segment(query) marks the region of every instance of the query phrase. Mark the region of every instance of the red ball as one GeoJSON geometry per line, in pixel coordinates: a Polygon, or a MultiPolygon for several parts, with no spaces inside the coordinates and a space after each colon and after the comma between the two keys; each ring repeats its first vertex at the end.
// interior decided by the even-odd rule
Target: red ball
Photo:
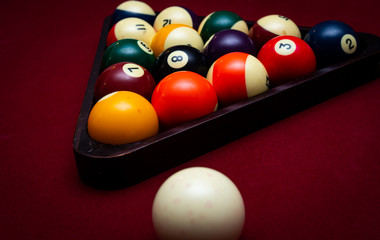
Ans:
{"type": "Polygon", "coordinates": [[[268,90],[267,82],[268,76],[264,67],[258,59],[248,53],[234,52],[222,56],[216,60],[210,68],[208,73],[207,78],[214,87],[217,93],[220,106],[226,106],[251,97],[255,96],[268,90]]]}
{"type": "Polygon", "coordinates": [[[137,93],[149,100],[151,99],[151,96],[156,85],[156,83],[153,77],[150,72],[143,67],[137,64],[129,62],[121,62],[112,65],[104,70],[100,75],[97,80],[95,85],[94,94],[94,100],[97,101],[104,96],[110,93],[117,91],[129,91],[137,93]]]}
{"type": "Polygon", "coordinates": [[[297,37],[291,36],[280,36],[272,39],[265,44],[260,50],[257,58],[260,60],[267,70],[269,77],[269,83],[271,87],[278,86],[291,80],[311,73],[316,70],[316,58],[314,53],[310,46],[303,40],[297,37]]]}
{"type": "Polygon", "coordinates": [[[196,73],[188,71],[180,71],[171,74],[162,79],[157,85],[153,93],[151,102],[157,113],[161,127],[168,128],[173,127],[191,120],[193,120],[206,115],[215,111],[218,105],[216,92],[211,84],[202,76],[196,73]]]}

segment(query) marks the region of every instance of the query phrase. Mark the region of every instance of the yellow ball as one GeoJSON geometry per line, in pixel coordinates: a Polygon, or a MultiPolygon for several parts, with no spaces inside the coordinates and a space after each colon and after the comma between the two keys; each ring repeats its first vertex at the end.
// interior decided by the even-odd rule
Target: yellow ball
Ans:
{"type": "Polygon", "coordinates": [[[203,41],[198,32],[194,29],[184,24],[170,24],[160,29],[155,35],[152,40],[151,47],[156,57],[157,57],[165,50],[171,47],[181,45],[185,45],[190,46],[202,51],[204,45],[203,41]]]}
{"type": "Polygon", "coordinates": [[[155,135],[158,133],[159,126],[157,114],[150,102],[140,95],[136,93],[128,91],[117,91],[109,94],[100,99],[91,110],[88,121],[88,134],[94,140],[102,143],[116,145],[130,143],[146,139],[155,135]]]}

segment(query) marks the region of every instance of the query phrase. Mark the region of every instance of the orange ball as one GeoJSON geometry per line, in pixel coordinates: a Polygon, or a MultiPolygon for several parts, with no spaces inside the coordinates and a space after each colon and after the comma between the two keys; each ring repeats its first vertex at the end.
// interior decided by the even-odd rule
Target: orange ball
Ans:
{"type": "Polygon", "coordinates": [[[174,127],[186,122],[196,119],[216,111],[218,104],[217,95],[212,85],[202,76],[196,73],[189,71],[179,71],[170,74],[160,81],[153,92],[152,99],[152,104],[156,111],[160,122],[161,127],[166,128],[174,127]]]}
{"type": "Polygon", "coordinates": [[[158,133],[159,126],[157,114],[150,102],[140,95],[136,93],[128,91],[117,91],[109,94],[100,99],[91,110],[88,121],[88,133],[92,139],[102,143],[116,145],[130,143],[146,139],[155,135],[158,133]]]}
{"type": "Polygon", "coordinates": [[[194,29],[184,24],[170,24],[160,29],[155,35],[152,40],[151,47],[156,57],[157,57],[165,50],[173,46],[184,45],[190,46],[202,51],[204,44],[202,39],[198,32],[194,29]]]}

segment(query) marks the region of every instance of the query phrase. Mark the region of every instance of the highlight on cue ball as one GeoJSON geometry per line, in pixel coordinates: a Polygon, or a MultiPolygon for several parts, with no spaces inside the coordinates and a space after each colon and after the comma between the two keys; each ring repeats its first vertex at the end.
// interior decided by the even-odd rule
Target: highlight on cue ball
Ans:
{"type": "Polygon", "coordinates": [[[224,174],[214,169],[203,167],[191,167],[179,171],[170,176],[160,187],[155,196],[152,209],[152,217],[155,231],[160,240],[175,239],[202,240],[218,239],[238,240],[240,236],[245,222],[245,208],[242,196],[236,185],[224,174]]]}

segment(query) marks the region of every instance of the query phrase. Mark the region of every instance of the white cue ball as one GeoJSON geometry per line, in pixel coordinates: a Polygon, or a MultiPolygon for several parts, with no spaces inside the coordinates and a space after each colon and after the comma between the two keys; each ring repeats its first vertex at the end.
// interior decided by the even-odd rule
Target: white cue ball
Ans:
{"type": "Polygon", "coordinates": [[[192,239],[197,240],[207,239],[208,240],[230,240],[239,238],[245,221],[245,209],[243,199],[237,187],[228,177],[217,171],[209,168],[201,167],[193,167],[179,171],[168,178],[160,187],[155,197],[153,204],[152,215],[154,227],[158,237],[163,240],[175,239],[188,240],[192,239]]]}

